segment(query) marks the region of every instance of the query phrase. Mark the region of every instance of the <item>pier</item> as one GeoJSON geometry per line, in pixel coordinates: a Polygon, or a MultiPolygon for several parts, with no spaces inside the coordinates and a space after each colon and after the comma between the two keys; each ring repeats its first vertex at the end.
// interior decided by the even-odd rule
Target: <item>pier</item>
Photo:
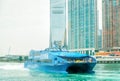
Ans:
{"type": "Polygon", "coordinates": [[[103,61],[99,60],[96,62],[99,64],[109,64],[116,63],[120,63],[120,60],[116,61],[108,60],[110,61],[106,60],[108,61],[102,60],[103,61]]]}
{"type": "Polygon", "coordinates": [[[112,63],[110,64],[115,63],[120,63],[120,56],[98,56],[100,57],[96,57],[97,61],[97,63],[105,64],[112,63]]]}

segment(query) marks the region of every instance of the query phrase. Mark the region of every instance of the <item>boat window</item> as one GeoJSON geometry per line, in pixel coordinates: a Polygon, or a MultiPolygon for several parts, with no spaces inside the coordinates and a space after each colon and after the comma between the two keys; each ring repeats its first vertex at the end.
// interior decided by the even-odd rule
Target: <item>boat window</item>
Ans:
{"type": "Polygon", "coordinates": [[[35,61],[38,62],[42,62],[39,60],[35,61]]]}
{"type": "Polygon", "coordinates": [[[93,58],[89,57],[75,58],[65,57],[60,57],[68,61],[69,62],[82,63],[90,62],[94,62],[95,60],[93,58]]]}
{"type": "Polygon", "coordinates": [[[60,63],[60,61],[57,62],[60,63]]]}
{"type": "Polygon", "coordinates": [[[29,59],[29,61],[34,61],[31,59],[29,59]]]}
{"type": "Polygon", "coordinates": [[[42,61],[40,62],[47,63],[52,63],[52,60],[50,59],[44,59],[39,61],[42,61]]]}
{"type": "Polygon", "coordinates": [[[57,58],[54,58],[54,60],[57,60],[57,58]]]}

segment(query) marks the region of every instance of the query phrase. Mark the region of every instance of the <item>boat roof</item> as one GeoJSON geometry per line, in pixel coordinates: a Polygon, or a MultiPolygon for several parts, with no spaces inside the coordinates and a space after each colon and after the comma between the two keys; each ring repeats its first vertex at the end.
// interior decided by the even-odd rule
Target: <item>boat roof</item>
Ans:
{"type": "Polygon", "coordinates": [[[86,54],[82,54],[78,52],[72,52],[65,50],[61,49],[63,50],[59,49],[47,49],[38,51],[32,50],[30,51],[30,55],[39,54],[48,54],[57,56],[66,57],[76,57],[74,58],[79,57],[83,57],[90,56],[86,54]]]}

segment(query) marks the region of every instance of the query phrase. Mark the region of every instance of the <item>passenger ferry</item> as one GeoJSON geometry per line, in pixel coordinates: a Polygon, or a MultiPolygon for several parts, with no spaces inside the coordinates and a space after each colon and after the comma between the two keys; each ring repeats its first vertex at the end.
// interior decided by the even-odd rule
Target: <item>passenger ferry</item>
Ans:
{"type": "Polygon", "coordinates": [[[39,51],[31,50],[29,56],[28,60],[24,63],[24,67],[27,68],[29,68],[31,70],[41,71],[44,72],[48,72],[63,73],[89,73],[94,72],[93,69],[96,64],[96,59],[93,57],[86,54],[82,54],[75,52],[71,52],[61,49],[51,48],[51,49],[49,48],[44,50],[39,51]]]}

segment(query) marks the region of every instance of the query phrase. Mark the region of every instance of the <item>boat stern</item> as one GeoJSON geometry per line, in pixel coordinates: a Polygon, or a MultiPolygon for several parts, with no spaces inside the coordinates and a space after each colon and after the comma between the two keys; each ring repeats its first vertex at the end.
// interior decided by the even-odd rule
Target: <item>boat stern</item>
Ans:
{"type": "Polygon", "coordinates": [[[96,64],[97,63],[72,63],[67,65],[69,66],[66,68],[66,72],[68,72],[69,74],[73,73],[71,74],[78,73],[89,73],[93,72],[93,69],[96,64]]]}

